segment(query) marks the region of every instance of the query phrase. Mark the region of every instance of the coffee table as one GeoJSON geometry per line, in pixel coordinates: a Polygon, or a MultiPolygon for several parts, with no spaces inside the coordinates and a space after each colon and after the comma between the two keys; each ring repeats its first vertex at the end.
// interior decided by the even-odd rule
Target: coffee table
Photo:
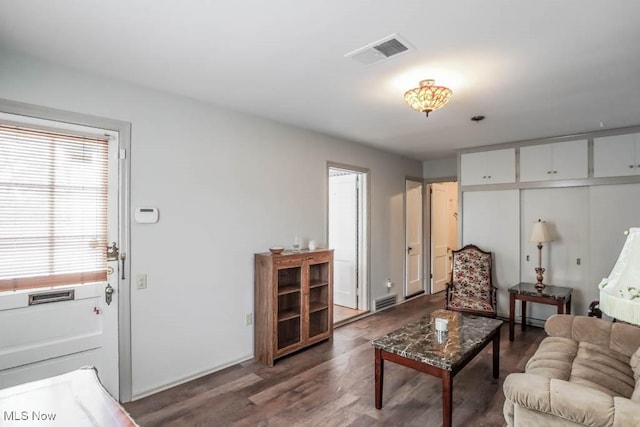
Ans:
{"type": "Polygon", "coordinates": [[[417,321],[412,322],[397,330],[372,341],[375,353],[375,407],[380,410],[382,405],[384,362],[386,360],[441,378],[442,384],[443,426],[450,427],[452,422],[452,405],[453,377],[477,355],[489,342],[493,342],[493,377],[498,379],[499,371],[500,328],[504,321],[495,319],[463,314],[445,310],[437,310],[417,321]],[[448,333],[444,334],[435,331],[435,318],[448,318],[448,333]]]}

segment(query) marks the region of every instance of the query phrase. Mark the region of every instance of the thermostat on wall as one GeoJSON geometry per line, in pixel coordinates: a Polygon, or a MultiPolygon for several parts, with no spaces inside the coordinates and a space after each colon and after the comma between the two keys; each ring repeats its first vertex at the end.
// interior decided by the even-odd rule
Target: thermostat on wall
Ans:
{"type": "Polygon", "coordinates": [[[137,223],[149,224],[153,223],[157,223],[159,218],[159,212],[157,208],[137,208],[135,211],[135,219],[137,223]]]}

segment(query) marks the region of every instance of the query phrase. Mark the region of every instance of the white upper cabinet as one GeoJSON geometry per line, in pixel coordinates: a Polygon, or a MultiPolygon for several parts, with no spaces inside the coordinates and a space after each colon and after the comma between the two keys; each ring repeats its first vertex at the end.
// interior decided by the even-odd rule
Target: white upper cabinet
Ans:
{"type": "Polygon", "coordinates": [[[475,153],[461,154],[461,185],[479,185],[490,184],[511,183],[515,183],[515,149],[509,148],[475,153]]]}
{"type": "Polygon", "coordinates": [[[520,182],[577,179],[588,178],[588,144],[587,140],[565,142],[530,146],[520,148],[520,182]]]}
{"type": "Polygon", "coordinates": [[[631,134],[603,137],[594,139],[594,177],[606,177],[621,176],[640,175],[640,134],[631,134]]]}

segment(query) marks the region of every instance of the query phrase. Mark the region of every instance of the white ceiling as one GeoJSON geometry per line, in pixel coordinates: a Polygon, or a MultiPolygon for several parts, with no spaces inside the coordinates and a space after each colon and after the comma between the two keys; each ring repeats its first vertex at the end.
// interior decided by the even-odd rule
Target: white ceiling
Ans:
{"type": "Polygon", "coordinates": [[[154,87],[289,124],[376,146],[416,159],[435,159],[450,156],[459,148],[598,130],[602,121],[606,129],[640,124],[640,0],[549,0],[527,1],[503,0],[392,1],[386,0],[250,0],[238,1],[192,0],[185,1],[135,0],[86,1],[70,0],[0,0],[0,43],[5,47],[93,73],[154,87]],[[427,77],[454,90],[450,104],[426,117],[406,106],[402,94],[427,77]],[[391,58],[382,63],[365,66],[343,55],[397,32],[416,49],[391,58]],[[471,115],[484,114],[487,119],[479,125],[470,121],[471,115]]]}

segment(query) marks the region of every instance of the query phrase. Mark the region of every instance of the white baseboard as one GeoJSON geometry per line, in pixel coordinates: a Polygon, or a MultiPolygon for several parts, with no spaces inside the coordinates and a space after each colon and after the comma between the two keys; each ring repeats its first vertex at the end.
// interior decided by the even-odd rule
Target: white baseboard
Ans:
{"type": "Polygon", "coordinates": [[[248,361],[254,358],[253,354],[247,355],[224,364],[220,365],[208,370],[199,372],[170,382],[165,385],[158,387],[133,395],[131,401],[135,401],[185,383],[193,380],[219,371],[237,364],[248,361]]]}

